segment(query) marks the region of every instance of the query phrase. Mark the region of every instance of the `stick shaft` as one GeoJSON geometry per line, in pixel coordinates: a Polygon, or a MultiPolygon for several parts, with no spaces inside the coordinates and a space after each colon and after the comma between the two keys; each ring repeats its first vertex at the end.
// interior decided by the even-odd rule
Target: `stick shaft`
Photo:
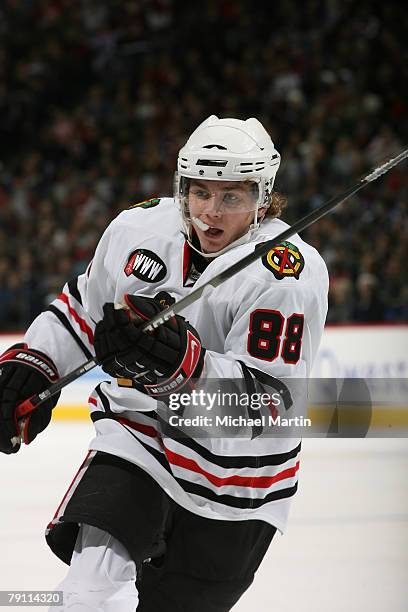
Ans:
{"type": "Polygon", "coordinates": [[[273,239],[264,243],[251,253],[211,279],[202,286],[196,289],[173,305],[155,316],[143,326],[145,330],[151,330],[196,301],[205,293],[209,293],[215,288],[269,252],[272,248],[293,235],[302,231],[327,214],[337,206],[356,193],[369,183],[385,173],[402,161],[408,156],[408,148],[394,158],[383,164],[338,195],[333,197],[321,206],[293,224],[273,239]]]}
{"type": "MultiPolygon", "coordinates": [[[[405,149],[398,155],[376,168],[340,194],[333,197],[321,206],[293,224],[273,239],[264,243],[251,253],[211,279],[207,283],[196,289],[173,305],[159,313],[143,325],[143,331],[152,330],[199,299],[204,295],[211,293],[217,286],[229,279],[266,254],[281,242],[294,235],[304,230],[364,187],[370,182],[375,180],[387,172],[408,157],[408,149],[405,149]]],[[[52,385],[45,391],[26,400],[17,409],[17,419],[24,418],[43,401],[53,396],[66,386],[97,365],[94,360],[89,360],[52,385]]]]}

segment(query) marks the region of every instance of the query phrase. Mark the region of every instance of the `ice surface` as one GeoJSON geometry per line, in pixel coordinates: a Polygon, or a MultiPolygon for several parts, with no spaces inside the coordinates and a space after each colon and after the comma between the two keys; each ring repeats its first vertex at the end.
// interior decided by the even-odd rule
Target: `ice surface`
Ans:
{"type": "MultiPolygon", "coordinates": [[[[233,609],[238,612],[406,612],[408,606],[408,439],[307,440],[303,442],[299,491],[293,504],[287,533],[282,537],[277,534],[251,588],[233,609]]],[[[66,568],[47,548],[43,535],[45,527],[86,453],[87,444],[93,433],[92,425],[82,422],[56,422],[29,447],[25,447],[15,456],[0,455],[1,500],[0,505],[0,590],[20,589],[52,590],[65,574],[66,568]]]]}

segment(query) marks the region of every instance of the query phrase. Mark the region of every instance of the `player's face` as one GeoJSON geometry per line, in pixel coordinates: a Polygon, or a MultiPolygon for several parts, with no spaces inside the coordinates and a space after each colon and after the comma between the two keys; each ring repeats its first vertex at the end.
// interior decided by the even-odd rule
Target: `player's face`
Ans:
{"type": "Polygon", "coordinates": [[[217,252],[245,234],[253,220],[256,206],[256,197],[253,192],[253,187],[249,182],[193,180],[190,186],[188,200],[190,216],[194,229],[199,239],[202,251],[206,253],[217,252]]]}

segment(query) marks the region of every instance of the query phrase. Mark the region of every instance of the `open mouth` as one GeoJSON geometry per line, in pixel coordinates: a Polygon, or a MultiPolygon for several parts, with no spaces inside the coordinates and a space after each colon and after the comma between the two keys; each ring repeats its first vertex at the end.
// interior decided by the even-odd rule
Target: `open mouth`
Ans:
{"type": "Polygon", "coordinates": [[[223,230],[217,228],[211,227],[206,231],[206,234],[207,236],[216,237],[220,236],[223,232],[223,230]]]}
{"type": "Polygon", "coordinates": [[[212,237],[216,237],[220,236],[223,232],[223,230],[219,228],[217,228],[210,226],[197,217],[193,217],[192,220],[195,225],[202,231],[205,232],[207,236],[212,237]]]}

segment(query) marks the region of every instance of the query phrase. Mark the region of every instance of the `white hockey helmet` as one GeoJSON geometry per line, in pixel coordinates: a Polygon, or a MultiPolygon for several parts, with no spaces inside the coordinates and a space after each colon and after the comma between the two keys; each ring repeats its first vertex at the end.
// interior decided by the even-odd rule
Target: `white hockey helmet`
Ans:
{"type": "MultiPolygon", "coordinates": [[[[250,181],[257,184],[256,195],[253,210],[255,211],[254,220],[246,235],[226,248],[222,252],[239,243],[247,241],[254,230],[258,228],[258,208],[267,208],[270,204],[271,196],[276,174],[280,164],[280,156],[266,130],[255,117],[244,120],[229,118],[220,119],[212,114],[196,128],[179,152],[174,187],[174,196],[180,207],[187,238],[191,245],[192,231],[188,205],[188,191],[191,179],[223,181],[250,181]]],[[[211,258],[222,253],[211,253],[211,258]]]]}

